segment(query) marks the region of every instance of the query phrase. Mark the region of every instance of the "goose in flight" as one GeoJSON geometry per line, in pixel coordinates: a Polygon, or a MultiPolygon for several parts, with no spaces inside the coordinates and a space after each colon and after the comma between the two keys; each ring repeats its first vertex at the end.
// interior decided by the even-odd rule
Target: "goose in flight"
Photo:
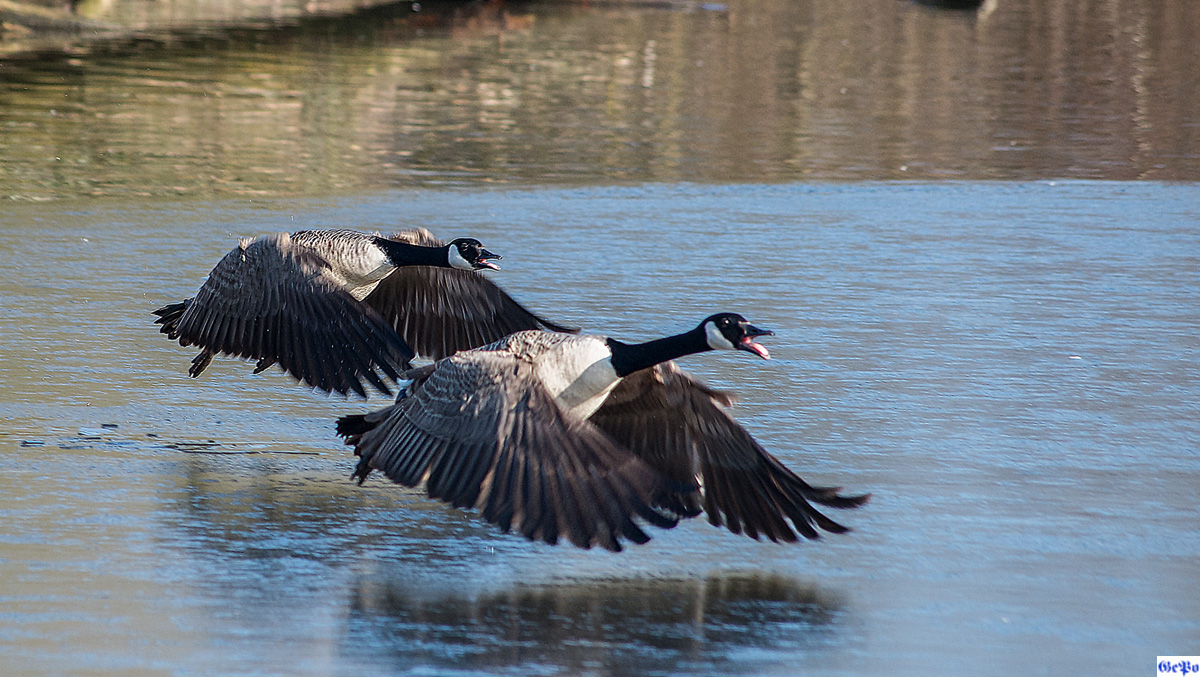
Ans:
{"type": "Polygon", "coordinates": [[[406,487],[425,484],[429,496],[458,507],[478,509],[486,521],[554,545],[562,535],[579,547],[599,546],[619,552],[622,538],[640,544],[650,539],[634,519],[665,528],[704,512],[712,524],[753,537],[781,541],[818,538],[820,530],[840,534],[848,529],[822,514],[812,504],[848,509],[865,503],[870,495],[842,496],[839,488],[810,486],[759,445],[726,411],[733,399],[686,376],[670,360],[715,349],[741,350],[769,359],[768,350],[752,339],[772,333],[756,328],[738,314],[722,313],[710,316],[691,331],[637,345],[601,336],[520,331],[479,349],[465,351],[401,376],[411,381],[395,404],[375,412],[339,418],[337,431],[360,459],[354,475],[361,484],[374,469],[406,487]]]}
{"type": "Polygon", "coordinates": [[[314,388],[345,395],[352,391],[365,398],[364,380],[384,394],[392,394],[383,377],[395,380],[416,354],[437,360],[464,349],[479,347],[518,330],[579,331],[551,322],[528,310],[475,270],[500,268],[493,261],[501,258],[470,237],[443,243],[422,228],[385,237],[347,230],[299,231],[243,240],[216,265],[195,297],[155,310],[162,333],[184,345],[201,347],[188,372],[193,378],[202,373],[216,353],[257,360],[256,373],[277,363],[286,372],[314,388]]]}

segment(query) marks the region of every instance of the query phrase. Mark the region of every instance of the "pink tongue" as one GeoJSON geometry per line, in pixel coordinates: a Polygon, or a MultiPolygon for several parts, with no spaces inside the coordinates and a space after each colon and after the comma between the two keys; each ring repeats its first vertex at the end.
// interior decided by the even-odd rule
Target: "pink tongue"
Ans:
{"type": "Polygon", "coordinates": [[[754,342],[749,338],[744,338],[742,341],[742,345],[750,349],[764,359],[770,359],[768,350],[760,344],[754,342]]]}

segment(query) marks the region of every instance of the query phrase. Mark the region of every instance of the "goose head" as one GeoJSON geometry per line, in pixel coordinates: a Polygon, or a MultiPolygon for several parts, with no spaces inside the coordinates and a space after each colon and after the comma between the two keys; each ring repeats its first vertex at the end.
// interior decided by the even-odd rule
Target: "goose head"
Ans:
{"type": "Polygon", "coordinates": [[[502,257],[485,249],[480,241],[473,238],[458,238],[449,242],[447,246],[448,261],[451,267],[466,270],[476,270],[485,269],[500,270],[499,266],[491,260],[501,260],[502,257]]]}
{"type": "Polygon", "coordinates": [[[751,324],[741,315],[734,313],[719,313],[706,318],[701,324],[708,346],[715,350],[740,350],[752,353],[764,359],[770,359],[768,349],[752,340],[757,337],[773,335],[772,331],[760,329],[751,324]]]}

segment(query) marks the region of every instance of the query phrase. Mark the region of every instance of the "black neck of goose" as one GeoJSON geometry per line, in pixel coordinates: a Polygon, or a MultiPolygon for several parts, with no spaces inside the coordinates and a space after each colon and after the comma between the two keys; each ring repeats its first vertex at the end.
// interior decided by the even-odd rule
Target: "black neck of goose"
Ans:
{"type": "Polygon", "coordinates": [[[451,267],[448,258],[448,251],[446,246],[436,247],[424,246],[395,241],[380,237],[376,237],[374,243],[381,248],[396,267],[418,265],[442,267],[451,267]]]}
{"type": "Polygon", "coordinates": [[[688,332],[638,344],[627,344],[610,338],[607,342],[612,353],[611,363],[618,376],[622,378],[639,370],[688,355],[712,350],[701,327],[688,332]]]}

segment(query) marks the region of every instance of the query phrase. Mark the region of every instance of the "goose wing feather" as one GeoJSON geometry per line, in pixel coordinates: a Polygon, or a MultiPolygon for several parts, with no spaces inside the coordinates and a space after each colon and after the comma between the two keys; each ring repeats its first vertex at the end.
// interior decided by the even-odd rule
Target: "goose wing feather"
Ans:
{"type": "MultiPolygon", "coordinates": [[[[481,273],[456,269],[426,266],[406,266],[398,269],[382,280],[365,301],[389,322],[418,355],[437,360],[460,351],[479,347],[493,342],[516,331],[539,330],[574,333],[579,330],[546,320],[526,308],[481,273]]],[[[445,244],[423,229],[394,233],[390,239],[425,246],[441,246],[445,244]]]]}
{"type": "Polygon", "coordinates": [[[763,448],[725,410],[734,402],[731,395],[705,387],[669,362],[627,376],[589,420],[623,446],[673,481],[701,490],[699,495],[685,491],[668,494],[657,506],[683,516],[693,516],[703,510],[711,523],[756,538],[763,536],[773,541],[796,541],[798,533],[812,540],[819,537],[818,529],[838,533],[849,530],[819,512],[811,503],[840,508],[856,507],[866,502],[870,496],[840,496],[838,487],[812,487],[763,448]]]}
{"type": "Polygon", "coordinates": [[[278,363],[284,371],[316,389],[343,394],[353,391],[364,397],[363,379],[382,392],[391,394],[380,373],[395,380],[397,373],[407,367],[413,353],[377,313],[354,299],[331,278],[329,263],[314,251],[294,243],[286,233],[242,243],[219,262],[177,321],[162,329],[185,345],[198,345],[208,353],[219,353],[259,360],[261,364],[278,363]]]}
{"type": "Polygon", "coordinates": [[[396,482],[410,487],[425,483],[429,495],[458,507],[473,507],[504,531],[514,529],[529,539],[556,543],[561,535],[583,549],[597,545],[619,552],[622,538],[640,544],[650,539],[635,521],[635,517],[667,529],[677,522],[651,508],[666,490],[663,478],[586,421],[572,419],[534,378],[532,363],[500,351],[468,351],[442,361],[415,392],[386,409],[362,416],[345,417],[339,421],[339,430],[361,459],[355,475],[362,481],[371,470],[379,470],[396,482]]]}

